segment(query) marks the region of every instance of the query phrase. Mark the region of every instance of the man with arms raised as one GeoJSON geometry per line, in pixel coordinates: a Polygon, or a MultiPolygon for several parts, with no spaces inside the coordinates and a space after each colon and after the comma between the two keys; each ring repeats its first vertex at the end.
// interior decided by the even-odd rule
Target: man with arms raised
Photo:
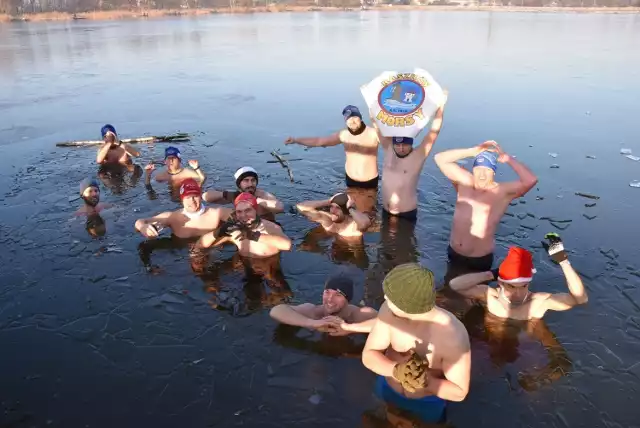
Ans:
{"type": "Polygon", "coordinates": [[[150,218],[140,219],[135,222],[135,229],[147,238],[155,238],[164,227],[171,228],[173,235],[179,238],[189,238],[200,237],[217,228],[230,217],[231,210],[227,208],[215,208],[205,207],[201,198],[201,189],[198,183],[192,178],[186,178],[180,187],[180,196],[184,209],[170,212],[164,212],[150,218]]]}
{"type": "Polygon", "coordinates": [[[273,257],[281,251],[290,251],[292,243],[290,239],[283,233],[281,228],[273,222],[262,219],[257,215],[258,207],[257,199],[251,193],[245,192],[236,197],[234,203],[235,209],[230,219],[217,230],[206,234],[199,240],[197,246],[201,248],[208,248],[214,245],[220,245],[225,242],[230,242],[237,246],[240,256],[260,258],[273,257]]]}
{"type": "Polygon", "coordinates": [[[256,197],[258,204],[258,215],[262,218],[266,218],[271,221],[275,221],[274,214],[284,212],[284,205],[273,194],[257,188],[259,179],[256,169],[249,166],[239,168],[234,174],[234,177],[238,191],[227,191],[209,190],[203,194],[204,200],[211,203],[234,203],[235,199],[243,192],[248,192],[256,197]]]}
{"type": "MultiPolygon", "coordinates": [[[[200,168],[197,160],[189,160],[188,163],[191,169],[183,168],[181,162],[181,154],[178,148],[169,146],[165,150],[165,160],[166,170],[162,171],[155,176],[156,182],[167,182],[178,185],[188,178],[193,179],[201,185],[206,178],[200,168]]],[[[151,175],[155,169],[155,165],[151,163],[145,166],[146,176],[146,184],[150,185],[151,179],[151,175]]]]}
{"type": "Polygon", "coordinates": [[[548,310],[561,311],[566,311],[578,305],[586,304],[588,300],[587,294],[581,279],[570,264],[561,239],[556,233],[550,233],[545,236],[549,241],[548,250],[551,257],[562,269],[570,293],[530,292],[529,286],[535,272],[531,252],[518,247],[511,247],[507,256],[498,269],[491,271],[461,275],[451,280],[449,285],[454,290],[466,297],[479,300],[485,303],[489,312],[497,317],[521,320],[541,319],[548,310]],[[497,280],[498,288],[490,287],[485,283],[497,280]]]}
{"type": "Polygon", "coordinates": [[[355,206],[352,199],[345,193],[339,193],[327,200],[302,202],[296,205],[297,209],[304,215],[311,220],[320,223],[327,232],[335,234],[345,238],[361,237],[366,229],[370,226],[371,222],[370,218],[365,214],[358,211],[355,206]],[[329,212],[321,211],[319,209],[325,207],[329,207],[329,212]]]}
{"type": "Polygon", "coordinates": [[[385,299],[372,330],[368,337],[362,356],[362,361],[367,368],[379,375],[376,385],[376,392],[383,400],[415,415],[425,422],[434,423],[441,422],[445,415],[446,401],[463,401],[469,390],[471,360],[469,337],[463,325],[454,315],[435,305],[436,295],[433,272],[416,264],[411,263],[397,266],[384,278],[383,285],[385,299]]]}
{"type": "Polygon", "coordinates": [[[461,270],[480,272],[489,270],[493,262],[496,229],[511,201],[526,194],[537,182],[537,177],[525,166],[507,154],[493,141],[488,141],[475,148],[443,151],[435,155],[435,162],[446,177],[451,180],[457,192],[457,198],[448,253],[451,264],[450,271],[461,270]],[[511,166],[519,177],[517,181],[502,183],[494,182],[497,163],[505,163],[511,166]],[[472,174],[459,166],[456,162],[467,157],[475,157],[472,174]]]}
{"type": "Polygon", "coordinates": [[[377,165],[377,158],[379,139],[377,131],[373,128],[368,128],[362,119],[362,115],[356,106],[349,105],[344,108],[342,112],[347,128],[328,137],[306,138],[299,138],[289,137],[284,144],[298,144],[310,147],[326,147],[335,146],[342,143],[344,146],[346,159],[345,164],[345,177],[347,187],[352,187],[370,189],[377,189],[379,177],[377,165]]]}
{"type": "Polygon", "coordinates": [[[423,166],[440,132],[443,121],[443,111],[446,98],[436,112],[430,129],[417,148],[413,150],[413,138],[405,137],[382,137],[381,142],[384,152],[382,187],[382,199],[385,216],[392,215],[413,221],[417,220],[417,185],[423,166]]]}
{"type": "Polygon", "coordinates": [[[360,307],[350,304],[353,297],[353,280],[344,276],[335,275],[329,278],[325,285],[321,305],[315,305],[311,303],[306,303],[298,305],[281,304],[271,309],[270,316],[281,323],[315,330],[328,333],[334,336],[340,336],[352,333],[369,333],[375,321],[378,312],[369,307],[360,307]]]}
{"type": "Polygon", "coordinates": [[[101,129],[101,134],[104,142],[98,151],[96,162],[103,165],[118,164],[127,166],[132,164],[132,157],[136,157],[140,156],[140,153],[128,144],[121,143],[117,135],[115,128],[110,124],[106,124],[101,129]]]}

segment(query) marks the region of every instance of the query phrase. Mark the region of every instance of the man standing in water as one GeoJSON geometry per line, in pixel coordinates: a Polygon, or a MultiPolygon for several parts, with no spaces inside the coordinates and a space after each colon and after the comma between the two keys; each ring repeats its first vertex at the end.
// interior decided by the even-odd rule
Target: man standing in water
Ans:
{"type": "Polygon", "coordinates": [[[570,264],[561,239],[556,233],[550,233],[545,236],[549,241],[548,248],[549,254],[553,261],[559,264],[563,271],[570,293],[530,292],[529,286],[535,272],[531,252],[518,247],[511,247],[507,256],[498,269],[491,271],[467,274],[455,278],[450,281],[450,288],[466,297],[479,300],[485,303],[489,312],[497,317],[521,320],[541,319],[548,310],[561,311],[566,311],[578,305],[586,304],[589,299],[581,279],[570,264]],[[485,283],[498,280],[498,288],[490,287],[485,283]]]}
{"type": "Polygon", "coordinates": [[[257,188],[259,179],[256,169],[249,166],[245,166],[240,168],[234,173],[234,177],[238,191],[227,191],[209,190],[203,194],[204,201],[211,203],[234,203],[235,199],[243,192],[248,192],[256,197],[258,204],[258,215],[262,218],[266,218],[271,221],[275,221],[274,214],[280,213],[284,211],[284,205],[273,194],[257,188]]]}
{"type": "MultiPolygon", "coordinates": [[[[165,150],[165,161],[166,169],[155,176],[156,182],[168,182],[171,184],[180,184],[185,180],[190,178],[196,181],[201,185],[205,181],[206,177],[200,169],[198,160],[189,160],[188,163],[191,169],[183,168],[181,162],[181,154],[178,148],[169,146],[165,150]]],[[[151,174],[155,169],[155,165],[151,163],[145,166],[146,175],[145,180],[148,186],[151,182],[151,174]]]]}
{"type": "Polygon", "coordinates": [[[455,271],[477,272],[488,271],[492,266],[496,229],[511,201],[526,194],[538,181],[536,176],[525,166],[507,154],[493,141],[488,141],[476,147],[444,151],[435,155],[435,162],[446,177],[451,180],[457,192],[457,198],[448,253],[450,264],[448,276],[455,275],[455,271]],[[496,183],[494,179],[498,163],[505,163],[511,166],[519,178],[516,182],[496,183]],[[475,157],[472,174],[459,166],[456,162],[466,157],[475,157]]]}
{"type": "Polygon", "coordinates": [[[240,256],[264,258],[275,256],[281,251],[289,251],[292,244],[291,240],[283,233],[281,228],[273,222],[262,219],[258,216],[258,204],[255,196],[247,192],[243,192],[234,201],[235,210],[229,221],[222,225],[219,230],[210,232],[202,236],[197,245],[200,248],[208,248],[214,245],[219,245],[225,242],[230,242],[237,246],[240,256]]]}
{"type": "Polygon", "coordinates": [[[217,228],[230,217],[231,210],[227,208],[213,208],[207,207],[202,203],[200,185],[192,178],[186,178],[180,187],[180,197],[183,205],[183,209],[171,212],[164,212],[150,218],[140,219],[135,222],[135,228],[146,238],[156,238],[161,230],[166,227],[171,228],[173,235],[179,238],[191,238],[200,237],[217,228]]]}
{"type": "Polygon", "coordinates": [[[132,164],[132,157],[136,157],[140,156],[140,153],[128,144],[121,143],[117,135],[115,128],[110,124],[106,124],[101,129],[101,134],[104,142],[98,151],[96,162],[99,164],[118,164],[127,166],[132,164]]]}
{"type": "Polygon", "coordinates": [[[418,147],[413,149],[413,138],[405,137],[382,137],[381,142],[384,152],[382,187],[382,198],[384,214],[403,218],[413,221],[417,220],[417,186],[419,177],[425,162],[440,132],[443,121],[443,112],[446,101],[446,95],[442,104],[436,112],[432,122],[431,128],[418,147]]]}
{"type": "Polygon", "coordinates": [[[385,278],[383,284],[385,299],[373,328],[368,337],[362,356],[363,365],[379,375],[376,385],[376,392],[383,400],[415,415],[425,422],[435,423],[443,421],[445,415],[446,401],[463,401],[469,390],[471,359],[469,338],[465,327],[454,315],[435,305],[436,295],[433,272],[416,264],[397,265],[385,278]]]}
{"type": "Polygon", "coordinates": [[[353,281],[348,277],[336,275],[329,278],[325,284],[321,305],[315,305],[311,303],[306,303],[298,305],[281,304],[273,308],[270,312],[271,317],[281,323],[315,330],[328,333],[334,336],[340,336],[355,333],[369,333],[375,322],[377,311],[369,307],[360,307],[350,304],[353,297],[353,281]]]}
{"type": "Polygon", "coordinates": [[[84,202],[83,206],[76,211],[76,215],[86,215],[88,216],[97,214],[104,209],[109,208],[111,204],[100,203],[100,189],[98,183],[95,179],[84,179],[80,184],[80,197],[84,202]]]}
{"type": "Polygon", "coordinates": [[[377,164],[377,158],[379,139],[376,129],[367,127],[362,119],[362,115],[356,106],[349,105],[344,108],[342,112],[347,128],[327,137],[305,138],[299,138],[289,137],[284,144],[298,144],[310,147],[326,147],[335,146],[342,143],[344,146],[346,159],[345,166],[345,177],[347,187],[352,187],[370,189],[377,189],[379,180],[377,164]]]}
{"type": "Polygon", "coordinates": [[[344,238],[361,237],[363,233],[370,225],[371,221],[367,215],[358,211],[355,206],[352,199],[345,193],[339,193],[327,200],[302,202],[296,205],[297,209],[304,215],[311,220],[320,223],[327,232],[336,234],[344,238]],[[321,211],[319,209],[325,207],[329,207],[329,212],[321,211]]]}

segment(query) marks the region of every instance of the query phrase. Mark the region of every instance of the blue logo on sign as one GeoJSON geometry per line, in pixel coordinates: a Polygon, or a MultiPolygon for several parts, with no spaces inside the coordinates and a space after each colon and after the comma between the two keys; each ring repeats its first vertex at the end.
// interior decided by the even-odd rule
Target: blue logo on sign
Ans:
{"type": "Polygon", "coordinates": [[[411,114],[420,108],[424,100],[425,96],[424,87],[413,80],[396,80],[383,87],[379,94],[378,101],[381,108],[388,114],[394,116],[405,116],[411,114]]]}

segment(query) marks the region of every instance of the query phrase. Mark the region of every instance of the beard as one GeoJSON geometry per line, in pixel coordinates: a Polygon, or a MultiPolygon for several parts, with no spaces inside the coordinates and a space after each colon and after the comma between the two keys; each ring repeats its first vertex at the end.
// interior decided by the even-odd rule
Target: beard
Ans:
{"type": "Polygon", "coordinates": [[[251,194],[254,195],[255,195],[257,188],[254,186],[248,186],[243,189],[242,190],[241,188],[242,192],[246,192],[251,194]]]}
{"type": "Polygon", "coordinates": [[[347,129],[352,135],[356,136],[362,134],[366,128],[366,124],[363,122],[361,122],[360,126],[355,130],[353,130],[349,127],[347,127],[347,129]]]}
{"type": "Polygon", "coordinates": [[[84,199],[85,204],[93,208],[94,208],[98,205],[99,201],[99,197],[86,197],[82,196],[83,201],[84,199]]]}
{"type": "Polygon", "coordinates": [[[413,151],[413,149],[409,150],[411,151],[406,152],[408,153],[402,155],[398,154],[396,150],[393,151],[398,158],[403,159],[410,155],[413,151]]]}

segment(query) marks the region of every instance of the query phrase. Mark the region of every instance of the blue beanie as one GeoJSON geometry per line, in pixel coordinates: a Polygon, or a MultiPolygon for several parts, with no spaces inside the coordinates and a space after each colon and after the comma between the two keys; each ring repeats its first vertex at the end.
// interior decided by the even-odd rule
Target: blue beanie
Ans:
{"type": "Polygon", "coordinates": [[[494,152],[490,151],[484,151],[477,155],[474,161],[473,168],[478,167],[485,167],[493,170],[495,174],[497,168],[497,164],[498,154],[494,152]]]}
{"type": "Polygon", "coordinates": [[[101,129],[101,133],[103,140],[108,132],[112,132],[117,138],[117,133],[115,129],[112,125],[108,124],[105,124],[101,129]]]}

